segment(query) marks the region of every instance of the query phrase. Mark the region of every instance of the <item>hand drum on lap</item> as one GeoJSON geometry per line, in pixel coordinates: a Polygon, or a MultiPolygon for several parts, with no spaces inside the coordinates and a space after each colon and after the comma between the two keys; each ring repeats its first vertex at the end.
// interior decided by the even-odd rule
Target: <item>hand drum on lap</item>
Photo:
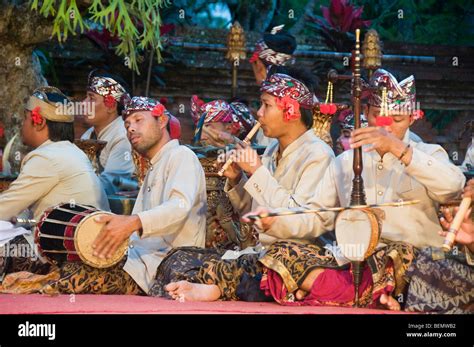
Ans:
{"type": "Polygon", "coordinates": [[[371,209],[348,209],[339,213],[336,220],[335,229],[337,243],[340,248],[343,255],[351,261],[363,261],[374,252],[376,246],[377,246],[380,234],[380,229],[376,214],[371,209]]]}
{"type": "Polygon", "coordinates": [[[91,206],[65,203],[51,208],[44,212],[35,229],[35,242],[38,248],[39,253],[51,262],[59,265],[66,261],[80,261],[95,268],[104,268],[112,266],[119,262],[125,254],[128,244],[128,240],[123,243],[111,258],[107,259],[103,259],[93,256],[92,244],[102,229],[104,225],[103,223],[97,223],[93,218],[103,215],[108,215],[112,213],[100,211],[91,206]]]}

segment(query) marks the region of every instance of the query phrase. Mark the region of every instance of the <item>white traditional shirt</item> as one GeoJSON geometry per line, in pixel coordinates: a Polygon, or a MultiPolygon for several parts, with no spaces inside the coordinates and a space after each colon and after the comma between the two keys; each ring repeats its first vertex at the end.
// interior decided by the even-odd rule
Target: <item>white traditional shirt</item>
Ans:
{"type": "MultiPolygon", "coordinates": [[[[277,159],[279,152],[279,141],[274,139],[262,156],[262,166],[255,171],[249,179],[244,173],[240,182],[235,186],[231,188],[227,181],[225,189],[233,206],[242,215],[261,206],[273,208],[283,207],[287,208],[300,207],[305,205],[314,192],[319,181],[323,176],[325,171],[334,158],[334,154],[331,148],[314,134],[312,128],[303,134],[284,150],[278,163],[277,159]]],[[[264,246],[270,244],[280,238],[262,233],[258,237],[264,246]]]]}
{"type": "Polygon", "coordinates": [[[61,203],[73,202],[81,204],[90,205],[102,210],[109,210],[108,200],[98,178],[95,174],[89,160],[83,151],[69,141],[52,142],[48,140],[26,155],[22,162],[22,167],[18,178],[10,185],[9,189],[0,194],[0,220],[8,220],[17,215],[24,210],[30,208],[33,212],[34,218],[38,219],[45,210],[61,203]]]}
{"type": "MultiPolygon", "coordinates": [[[[362,152],[363,164],[362,176],[364,183],[367,204],[376,204],[412,200],[421,200],[418,204],[402,207],[385,207],[381,209],[385,212],[381,236],[387,240],[408,242],[416,247],[434,246],[439,247],[443,244],[443,238],[437,234],[441,229],[437,214],[439,204],[447,202],[460,196],[465,183],[465,178],[460,169],[451,163],[445,150],[440,145],[412,141],[408,130],[404,138],[404,143],[410,143],[413,153],[412,160],[406,168],[392,153],[386,153],[382,159],[376,151],[362,152]]],[[[312,208],[342,206],[349,206],[353,179],[353,149],[339,155],[329,168],[319,184],[313,197],[307,207],[312,208]]],[[[296,215],[277,218],[267,234],[282,238],[302,238],[317,237],[326,231],[334,229],[335,213],[327,213],[296,215]]]]}
{"type": "MultiPolygon", "coordinates": [[[[123,118],[118,117],[97,134],[97,140],[107,141],[107,143],[100,153],[99,158],[99,162],[103,169],[99,176],[101,182],[107,194],[113,194],[119,189],[113,183],[114,178],[119,177],[130,179],[135,169],[131,153],[132,150],[131,145],[127,137],[127,133],[125,128],[123,118]]],[[[81,137],[81,139],[89,139],[93,138],[94,127],[87,130],[81,137]]]]}
{"type": "Polygon", "coordinates": [[[131,236],[127,262],[124,268],[144,291],[148,292],[156,274],[157,269],[167,252],[173,248],[185,246],[205,247],[207,202],[206,197],[206,183],[203,169],[196,155],[187,147],[179,145],[178,140],[170,140],[151,160],[150,167],[139,193],[132,214],[138,215],[141,221],[143,230],[141,238],[135,233],[131,236]]]}

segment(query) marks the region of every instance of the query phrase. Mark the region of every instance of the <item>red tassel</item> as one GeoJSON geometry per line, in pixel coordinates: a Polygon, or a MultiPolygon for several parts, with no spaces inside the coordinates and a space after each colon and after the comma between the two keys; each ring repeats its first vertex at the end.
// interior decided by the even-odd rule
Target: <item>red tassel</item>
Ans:
{"type": "Polygon", "coordinates": [[[384,126],[388,126],[392,125],[393,121],[393,118],[386,116],[378,116],[376,119],[376,126],[382,127],[384,126]]]}

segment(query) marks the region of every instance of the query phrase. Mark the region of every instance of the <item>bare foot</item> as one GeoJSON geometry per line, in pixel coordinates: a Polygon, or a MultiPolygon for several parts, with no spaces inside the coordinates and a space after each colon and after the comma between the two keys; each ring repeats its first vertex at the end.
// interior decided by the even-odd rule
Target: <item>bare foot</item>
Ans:
{"type": "Polygon", "coordinates": [[[388,309],[391,310],[396,311],[400,311],[401,309],[400,305],[397,300],[396,300],[391,296],[384,294],[382,294],[380,298],[380,303],[388,309]]]}
{"type": "Polygon", "coordinates": [[[296,299],[299,301],[305,300],[304,299],[308,293],[308,292],[305,291],[301,289],[298,289],[295,294],[296,299]]]}
{"type": "Polygon", "coordinates": [[[185,301],[216,301],[220,298],[221,294],[219,287],[215,285],[199,284],[186,281],[181,281],[177,282],[173,282],[165,286],[165,289],[170,295],[174,300],[185,301]]]}
{"type": "Polygon", "coordinates": [[[316,279],[324,270],[323,268],[315,268],[315,269],[308,273],[308,274],[305,279],[302,283],[300,287],[301,290],[305,292],[310,292],[312,288],[313,284],[316,279]]]}
{"type": "Polygon", "coordinates": [[[311,290],[314,282],[319,275],[325,270],[321,268],[317,268],[309,272],[299,288],[296,292],[295,294],[296,300],[302,301],[308,294],[311,290]]]}

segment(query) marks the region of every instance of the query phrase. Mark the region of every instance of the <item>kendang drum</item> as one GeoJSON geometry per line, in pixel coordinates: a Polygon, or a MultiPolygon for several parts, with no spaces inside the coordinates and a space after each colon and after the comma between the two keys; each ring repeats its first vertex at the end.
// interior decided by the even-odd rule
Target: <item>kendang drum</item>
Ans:
{"type": "Polygon", "coordinates": [[[336,220],[335,229],[337,243],[344,257],[351,261],[363,261],[374,252],[379,240],[381,231],[381,220],[383,217],[383,211],[365,208],[359,209],[349,209],[341,211],[338,215],[336,220]]]}
{"type": "Polygon", "coordinates": [[[112,213],[99,210],[91,206],[65,203],[51,208],[45,211],[36,225],[35,232],[35,242],[38,248],[40,254],[46,258],[51,262],[59,265],[64,262],[69,261],[81,261],[90,266],[97,268],[105,268],[110,267],[116,264],[122,259],[126,252],[128,245],[128,240],[124,241],[110,259],[102,259],[93,255],[92,244],[101,231],[105,224],[96,222],[95,217],[112,214],[112,213]]]}

